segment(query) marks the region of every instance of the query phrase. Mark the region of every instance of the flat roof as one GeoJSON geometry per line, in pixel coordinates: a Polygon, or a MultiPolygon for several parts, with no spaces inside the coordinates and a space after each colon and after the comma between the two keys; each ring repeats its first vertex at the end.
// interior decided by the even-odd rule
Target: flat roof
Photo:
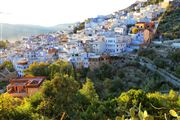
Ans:
{"type": "Polygon", "coordinates": [[[8,85],[9,87],[12,86],[23,86],[32,87],[36,87],[40,86],[42,82],[43,82],[46,77],[44,76],[39,76],[37,77],[24,77],[10,80],[10,84],[8,85]]]}

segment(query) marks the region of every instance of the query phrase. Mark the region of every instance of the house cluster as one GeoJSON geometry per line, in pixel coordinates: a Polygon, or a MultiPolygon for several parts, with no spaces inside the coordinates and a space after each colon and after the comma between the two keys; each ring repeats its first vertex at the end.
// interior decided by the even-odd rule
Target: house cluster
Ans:
{"type": "Polygon", "coordinates": [[[101,61],[109,59],[107,56],[115,57],[125,52],[130,52],[134,50],[144,46],[149,43],[152,38],[154,31],[158,25],[156,18],[166,10],[165,4],[169,2],[166,0],[160,4],[154,5],[149,5],[144,8],[144,1],[139,1],[137,5],[134,7],[135,11],[122,10],[106,16],[98,16],[95,18],[91,18],[85,21],[85,28],[74,33],[70,33],[69,31],[59,31],[47,34],[35,35],[37,36],[24,37],[20,42],[15,44],[9,51],[3,50],[0,51],[0,63],[6,60],[9,60],[13,63],[14,67],[18,73],[19,78],[20,77],[24,76],[24,70],[28,68],[28,66],[34,62],[46,62],[51,63],[59,59],[67,61],[72,63],[76,68],[86,67],[91,67],[93,60],[101,60],[101,61]]]}

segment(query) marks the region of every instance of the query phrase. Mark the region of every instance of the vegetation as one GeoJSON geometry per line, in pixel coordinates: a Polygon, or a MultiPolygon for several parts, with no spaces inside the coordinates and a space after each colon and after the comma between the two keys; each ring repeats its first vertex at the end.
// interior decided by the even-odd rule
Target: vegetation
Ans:
{"type": "Polygon", "coordinates": [[[153,4],[157,4],[164,1],[165,0],[150,0],[147,2],[145,2],[145,6],[153,4]]]}
{"type": "Polygon", "coordinates": [[[83,23],[80,23],[80,25],[74,28],[73,32],[76,33],[78,32],[76,31],[79,31],[85,28],[85,22],[81,22],[83,23]]]}
{"type": "Polygon", "coordinates": [[[177,66],[175,71],[178,76],[180,76],[180,65],[177,66]]]}
{"type": "Polygon", "coordinates": [[[154,59],[157,55],[155,50],[151,48],[146,48],[148,49],[141,49],[138,51],[138,55],[141,56],[146,57],[152,60],[154,60],[154,59]]]}
{"type": "Polygon", "coordinates": [[[6,68],[11,72],[15,71],[15,70],[12,63],[10,61],[6,61],[4,62],[2,63],[4,64],[0,64],[0,70],[1,70],[5,68],[6,68]]]}
{"type": "MultiPolygon", "coordinates": [[[[77,71],[70,63],[59,60],[52,64],[35,62],[29,66],[29,68],[24,71],[27,75],[36,76],[47,76],[47,80],[44,81],[40,89],[40,91],[32,96],[21,99],[13,97],[6,93],[0,95],[0,118],[4,120],[56,120],[62,119],[75,120],[122,120],[126,119],[137,120],[160,120],[179,119],[180,109],[180,96],[178,92],[170,90],[169,93],[163,94],[159,92],[154,92],[157,90],[161,90],[162,85],[164,82],[160,76],[156,72],[152,72],[147,69],[146,66],[142,66],[135,60],[127,60],[123,57],[122,60],[111,64],[102,64],[98,67],[94,69],[83,68],[77,71]]],[[[178,49],[169,53],[166,61],[162,56],[158,57],[157,52],[151,48],[146,48],[148,49],[139,50],[138,55],[142,57],[146,57],[150,59],[160,68],[165,68],[169,67],[171,69],[178,75],[180,75],[180,68],[179,64],[180,60],[180,52],[178,49]]],[[[12,63],[6,61],[0,67],[2,69],[6,68],[11,71],[14,71],[12,63]]],[[[79,30],[84,29],[84,22],[79,25],[80,26],[74,28],[74,34],[79,30]]],[[[163,0],[150,0],[148,4],[155,4],[160,2],[163,0]]],[[[158,29],[163,32],[161,28],[163,23],[162,20],[158,29]]],[[[176,31],[173,32],[173,38],[176,38],[176,31]]],[[[168,10],[166,15],[170,15],[168,10]]],[[[177,13],[173,16],[176,18],[177,13]]]]}
{"type": "Polygon", "coordinates": [[[179,66],[180,62],[180,49],[177,49],[170,51],[168,54],[167,60],[168,58],[170,62],[171,60],[171,64],[168,66],[170,66],[170,70],[178,77],[180,77],[180,64],[179,66]]]}
{"type": "Polygon", "coordinates": [[[180,49],[176,49],[176,50],[169,53],[169,56],[172,61],[178,63],[180,62],[180,49]]]}
{"type": "Polygon", "coordinates": [[[154,63],[157,67],[162,68],[166,68],[168,66],[165,60],[166,59],[164,59],[160,57],[156,57],[154,60],[154,63]]]}
{"type": "Polygon", "coordinates": [[[7,88],[5,87],[9,84],[7,82],[1,81],[0,84],[0,90],[3,90],[7,88]]]}
{"type": "Polygon", "coordinates": [[[180,16],[180,8],[179,6],[180,4],[178,0],[176,0],[172,1],[172,2],[163,16],[160,22],[157,30],[159,34],[157,35],[161,34],[162,35],[164,39],[169,39],[171,40],[180,38],[180,24],[179,20],[180,16]]]}
{"type": "Polygon", "coordinates": [[[139,31],[138,30],[137,28],[132,28],[132,31],[130,31],[134,34],[135,34],[139,31]]]}
{"type": "MultiPolygon", "coordinates": [[[[62,92],[55,91],[63,87],[60,86],[53,89],[49,89],[50,92],[58,92],[49,96],[43,96],[47,93],[38,93],[33,96],[29,98],[22,99],[14,98],[7,94],[0,95],[0,104],[1,102],[0,111],[0,117],[3,119],[10,119],[17,120],[21,119],[32,120],[38,119],[40,120],[47,119],[45,120],[54,119],[60,119],[63,113],[65,112],[65,119],[72,119],[77,120],[81,119],[86,120],[92,119],[93,120],[99,119],[97,120],[118,119],[123,117],[128,118],[140,120],[144,120],[145,118],[149,120],[157,119],[160,120],[164,120],[165,118],[170,119],[173,117],[178,117],[177,113],[171,117],[172,112],[168,113],[171,109],[175,109],[177,112],[180,108],[179,101],[180,101],[180,97],[175,91],[170,91],[169,94],[162,94],[157,92],[155,93],[146,93],[141,90],[130,90],[126,92],[120,93],[119,97],[108,100],[98,100],[92,101],[86,98],[86,96],[92,95],[88,93],[85,95],[80,92],[76,87],[77,83],[73,83],[73,87],[68,92],[67,90],[71,85],[66,84],[68,88],[63,88],[62,92]]],[[[46,82],[43,87],[44,87],[48,84],[46,82]]],[[[41,88],[45,90],[49,88],[41,88]]]]}
{"type": "Polygon", "coordinates": [[[0,49],[3,49],[7,48],[8,42],[9,41],[0,41],[0,49]]]}
{"type": "Polygon", "coordinates": [[[25,73],[33,76],[48,76],[49,72],[48,68],[49,64],[47,63],[39,63],[36,62],[32,63],[29,67],[29,68],[24,71],[25,73]]]}
{"type": "MultiPolygon", "coordinates": [[[[172,90],[167,94],[162,94],[158,92],[149,93],[144,91],[150,91],[150,89],[142,90],[137,88],[131,89],[126,80],[126,86],[123,81],[128,75],[122,71],[118,71],[119,67],[116,64],[117,70],[112,65],[108,64],[103,64],[101,67],[94,70],[81,70],[74,72],[72,65],[66,62],[62,61],[58,61],[50,65],[43,63],[38,64],[34,62],[28,69],[28,73],[34,75],[40,75],[38,68],[39,66],[42,70],[42,72],[47,71],[46,75],[48,76],[49,80],[45,80],[39,92],[30,97],[24,98],[25,99],[14,98],[7,94],[0,95],[0,118],[5,119],[10,119],[17,120],[22,119],[31,120],[40,119],[38,120],[60,119],[64,115],[64,119],[68,119],[79,120],[79,119],[86,120],[92,119],[93,120],[104,120],[111,119],[130,118],[140,120],[146,119],[150,120],[154,118],[155,119],[162,120],[166,118],[171,119],[172,117],[169,112],[172,108],[177,111],[180,109],[180,97],[178,93],[172,90]],[[121,92],[126,91],[128,92],[121,92]]],[[[137,63],[134,62],[124,65],[133,67],[134,66],[138,67],[137,63]]],[[[144,71],[148,72],[145,68],[144,71]]],[[[150,87],[154,87],[151,84],[150,87]]]]}

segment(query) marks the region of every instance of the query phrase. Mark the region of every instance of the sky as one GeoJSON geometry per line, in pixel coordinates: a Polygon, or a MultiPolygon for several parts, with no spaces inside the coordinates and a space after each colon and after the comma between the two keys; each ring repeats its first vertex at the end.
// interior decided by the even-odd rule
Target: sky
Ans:
{"type": "Polygon", "coordinates": [[[71,23],[82,21],[88,18],[95,17],[98,15],[107,15],[116,11],[127,7],[136,1],[137,0],[0,0],[0,23],[21,24],[41,25],[42,26],[53,26],[58,24],[71,23]]]}

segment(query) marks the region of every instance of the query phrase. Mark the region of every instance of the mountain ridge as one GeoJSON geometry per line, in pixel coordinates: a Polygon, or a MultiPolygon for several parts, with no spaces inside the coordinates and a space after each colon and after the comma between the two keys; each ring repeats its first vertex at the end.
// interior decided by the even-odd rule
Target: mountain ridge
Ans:
{"type": "Polygon", "coordinates": [[[69,25],[70,26],[74,25],[74,23],[66,24],[59,24],[54,26],[48,27],[37,25],[20,24],[14,24],[2,23],[2,39],[5,40],[19,40],[24,36],[28,36],[32,35],[43,34],[51,32],[64,30],[68,30],[70,29],[69,25]]]}

